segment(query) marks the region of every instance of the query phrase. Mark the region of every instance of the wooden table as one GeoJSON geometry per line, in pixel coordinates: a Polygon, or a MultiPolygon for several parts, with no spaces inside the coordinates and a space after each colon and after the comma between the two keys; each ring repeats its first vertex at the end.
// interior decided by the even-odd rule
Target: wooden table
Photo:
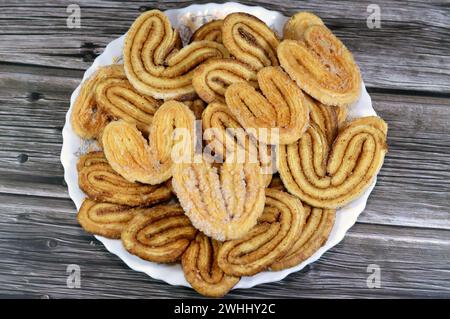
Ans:
{"type": "MultiPolygon", "coordinates": [[[[231,292],[227,297],[450,297],[450,1],[376,1],[381,11],[381,28],[369,29],[365,21],[370,14],[366,9],[373,1],[336,1],[323,3],[280,0],[241,1],[246,4],[257,4],[289,15],[304,9],[317,13],[354,53],[376,110],[389,124],[389,152],[365,211],[341,243],[326,253],[319,261],[279,282],[231,292]],[[367,278],[372,273],[367,267],[372,264],[379,265],[381,272],[381,288],[367,288],[367,278]]],[[[66,27],[67,7],[73,1],[24,1],[2,0],[0,7],[0,297],[54,298],[125,297],[198,297],[194,290],[172,286],[131,270],[90,235],[84,232],[76,222],[74,205],[68,196],[59,157],[62,143],[61,133],[71,93],[79,83],[85,70],[110,41],[123,34],[140,12],[152,8],[167,9],[187,6],[194,1],[74,1],[81,6],[81,29],[70,29],[66,27]],[[81,269],[81,288],[67,288],[67,271],[68,264],[78,264],[81,269]]]]}

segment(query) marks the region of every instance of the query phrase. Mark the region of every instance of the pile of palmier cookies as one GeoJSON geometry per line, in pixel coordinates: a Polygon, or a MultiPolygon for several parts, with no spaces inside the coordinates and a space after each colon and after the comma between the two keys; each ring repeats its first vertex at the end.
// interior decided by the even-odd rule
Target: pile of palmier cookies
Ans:
{"type": "Polygon", "coordinates": [[[359,99],[362,82],[360,72],[350,52],[316,15],[305,12],[298,12],[286,22],[282,41],[264,22],[247,13],[234,13],[202,25],[192,36],[189,44],[183,47],[179,35],[163,12],[152,10],[139,15],[127,33],[123,50],[123,63],[100,67],[83,84],[72,109],[71,126],[82,139],[96,139],[101,150],[81,155],[77,164],[79,186],[87,196],[78,212],[78,221],[87,232],[120,240],[127,251],[145,260],[161,263],[181,263],[186,279],[196,291],[207,296],[223,296],[245,276],[251,276],[266,270],[277,271],[297,265],[311,256],[326,242],[333,226],[337,209],[357,198],[369,187],[382,165],[387,148],[387,124],[377,116],[347,119],[348,107],[359,99]],[[246,155],[244,161],[233,160],[236,150],[246,155]],[[274,130],[276,139],[261,133],[260,129],[274,130]],[[199,149],[207,148],[212,156],[199,155],[199,149]],[[202,129],[210,134],[198,134],[198,119],[202,129]],[[178,136],[179,129],[188,133],[188,138],[178,136]],[[242,134],[233,134],[230,129],[235,129],[242,134]],[[175,154],[186,157],[181,162],[175,154]]]}

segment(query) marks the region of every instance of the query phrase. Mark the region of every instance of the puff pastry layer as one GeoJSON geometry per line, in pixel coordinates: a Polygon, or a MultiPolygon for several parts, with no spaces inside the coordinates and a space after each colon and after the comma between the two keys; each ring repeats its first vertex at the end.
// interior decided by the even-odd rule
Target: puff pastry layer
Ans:
{"type": "Polygon", "coordinates": [[[326,27],[322,25],[312,25],[306,29],[303,35],[304,41],[288,40],[282,41],[278,47],[277,51],[279,60],[282,67],[297,84],[301,89],[325,105],[344,106],[353,103],[359,98],[361,87],[361,77],[359,69],[354,60],[352,55],[342,42],[326,27]]]}
{"type": "Polygon", "coordinates": [[[155,114],[147,141],[139,130],[133,125],[124,121],[111,122],[104,130],[102,139],[105,155],[112,168],[127,180],[131,182],[137,181],[142,183],[154,185],[159,184],[169,179],[172,175],[173,157],[177,158],[186,155],[182,152],[192,148],[189,144],[195,143],[194,134],[195,117],[191,110],[183,103],[175,101],[168,101],[161,106],[155,114]],[[176,133],[183,133],[185,134],[177,138],[176,133]],[[173,147],[177,147],[176,151],[173,147]]]}
{"type": "Polygon", "coordinates": [[[279,172],[285,186],[289,192],[314,207],[334,209],[343,206],[359,196],[369,187],[382,165],[387,149],[386,139],[387,125],[381,118],[370,116],[356,119],[350,122],[341,130],[330,148],[324,132],[317,125],[312,124],[302,138],[297,143],[279,147],[279,172]]]}
{"type": "Polygon", "coordinates": [[[226,103],[236,118],[249,134],[263,143],[270,144],[289,144],[293,143],[299,139],[307,128],[309,117],[309,108],[305,105],[303,93],[289,77],[289,76],[278,67],[267,67],[260,70],[257,75],[259,85],[261,92],[257,91],[254,87],[246,83],[236,83],[229,86],[225,93],[226,103]],[[261,129],[267,129],[267,135],[261,135],[261,129]],[[275,139],[273,135],[278,135],[275,139]]]}
{"type": "Polygon", "coordinates": [[[200,232],[186,250],[181,258],[182,266],[186,280],[190,283],[195,290],[205,296],[212,297],[222,297],[239,282],[240,278],[235,276],[231,276],[224,273],[219,267],[217,261],[217,256],[221,243],[215,240],[209,238],[200,232]]]}
{"type": "Polygon", "coordinates": [[[181,43],[178,32],[173,29],[168,18],[161,11],[151,10],[140,15],[131,26],[126,36],[123,54],[125,70],[129,81],[140,92],[158,99],[171,99],[175,98],[180,100],[192,98],[195,94],[191,83],[194,69],[200,64],[210,58],[226,58],[230,55],[223,45],[212,41],[195,41],[180,50],[181,43]]]}
{"type": "Polygon", "coordinates": [[[257,224],[253,229],[240,239],[225,242],[219,250],[218,261],[220,268],[227,274],[238,276],[250,276],[264,270],[277,260],[285,255],[292,246],[297,238],[297,234],[302,232],[303,226],[305,219],[305,214],[300,200],[285,192],[269,188],[266,191],[266,205],[264,211],[257,224]]]}
{"type": "Polygon", "coordinates": [[[150,208],[138,214],[131,220],[123,231],[121,237],[124,248],[131,253],[138,256],[143,259],[161,263],[171,263],[179,260],[191,241],[195,238],[197,231],[191,224],[189,220],[184,214],[182,209],[179,205],[171,204],[166,204],[150,208]]]}

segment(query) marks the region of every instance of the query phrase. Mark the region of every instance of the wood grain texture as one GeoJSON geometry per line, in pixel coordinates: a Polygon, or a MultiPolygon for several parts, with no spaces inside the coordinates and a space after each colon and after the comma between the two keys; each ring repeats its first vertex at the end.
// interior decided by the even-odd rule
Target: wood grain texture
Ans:
{"type": "MultiPolygon", "coordinates": [[[[450,69],[442,66],[450,65],[450,38],[448,37],[449,27],[448,3],[444,1],[415,1],[401,2],[385,0],[377,2],[381,10],[381,29],[368,29],[366,22],[369,15],[366,8],[374,1],[331,1],[324,3],[313,1],[280,1],[275,3],[269,0],[261,1],[240,1],[244,4],[259,5],[290,15],[300,10],[310,10],[321,16],[325,22],[344,42],[354,54],[363,72],[365,82],[370,87],[375,87],[416,90],[421,91],[450,93],[450,69]],[[410,36],[414,34],[414,41],[410,41],[410,36]]],[[[0,5],[0,60],[11,63],[27,64],[84,70],[89,66],[95,56],[99,54],[107,43],[126,32],[131,23],[140,12],[153,8],[163,9],[184,7],[194,3],[206,3],[211,1],[131,1],[127,2],[113,1],[77,1],[81,8],[81,29],[69,29],[66,25],[66,8],[70,1],[52,1],[50,5],[42,1],[29,1],[5,0],[0,5]]]]}
{"type": "MultiPolygon", "coordinates": [[[[0,223],[1,238],[0,243],[1,266],[0,283],[2,296],[45,298],[65,298],[69,297],[88,298],[93,296],[102,298],[199,297],[195,292],[187,288],[170,286],[140,273],[129,270],[125,264],[109,252],[91,236],[85,233],[76,222],[72,204],[69,200],[0,195],[2,219],[0,223]],[[66,285],[67,276],[66,267],[70,264],[78,264],[81,269],[81,289],[69,289],[66,285]]],[[[356,224],[347,235],[343,242],[329,251],[317,262],[300,272],[291,275],[282,281],[258,286],[251,289],[234,290],[227,297],[233,298],[270,297],[380,297],[450,297],[450,279],[448,265],[450,254],[450,235],[449,231],[373,225],[356,224]],[[366,282],[368,276],[367,267],[371,264],[379,265],[381,270],[381,288],[368,288],[366,282]]]]}
{"type": "MultiPolygon", "coordinates": [[[[372,97],[374,108],[389,124],[389,152],[365,211],[343,241],[310,267],[277,283],[263,285],[247,290],[234,290],[227,298],[252,297],[450,297],[450,208],[450,127],[450,26],[449,1],[378,1],[382,14],[381,29],[370,29],[366,27],[367,7],[373,1],[278,1],[240,1],[277,10],[288,15],[300,10],[309,10],[317,13],[354,53],[372,97]],[[368,264],[377,264],[381,267],[382,285],[380,289],[367,289],[368,264]]],[[[188,6],[194,1],[77,1],[82,11],[82,29],[66,28],[66,7],[72,1],[22,1],[4,0],[0,5],[0,216],[0,297],[58,298],[121,297],[127,298],[182,297],[199,297],[190,289],[170,286],[133,271],[78,226],[75,217],[75,208],[68,195],[59,158],[62,142],[61,133],[72,92],[79,83],[85,70],[110,41],[124,33],[138,13],[153,8],[167,9],[188,6]],[[79,264],[82,271],[82,289],[66,288],[66,268],[68,264],[79,264]]]]}

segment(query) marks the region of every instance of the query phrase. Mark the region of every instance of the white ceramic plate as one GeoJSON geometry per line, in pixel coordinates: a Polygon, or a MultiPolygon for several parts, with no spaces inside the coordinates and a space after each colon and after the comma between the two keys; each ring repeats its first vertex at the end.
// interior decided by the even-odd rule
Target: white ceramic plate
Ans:
{"type": "MultiPolygon", "coordinates": [[[[267,10],[261,7],[247,6],[232,2],[223,4],[214,4],[194,5],[184,8],[165,11],[173,26],[179,29],[184,42],[188,40],[192,32],[202,24],[213,19],[222,18],[231,12],[245,12],[256,16],[265,22],[281,36],[284,23],[287,18],[278,12],[267,10]]],[[[335,224],[326,244],[307,260],[297,266],[277,272],[263,272],[251,277],[243,277],[235,288],[249,288],[259,284],[274,282],[281,280],[291,273],[296,272],[320,258],[323,253],[340,242],[344,237],[349,228],[355,223],[360,213],[364,210],[367,199],[377,181],[374,181],[367,191],[358,199],[343,208],[338,210],[335,224]]],[[[64,176],[68,187],[69,194],[78,210],[86,195],[78,188],[76,163],[79,156],[95,147],[94,143],[81,140],[74,132],[71,125],[70,117],[74,102],[79,93],[80,85],[71,95],[71,105],[66,115],[66,121],[63,131],[63,145],[61,155],[61,159],[65,172],[64,176]]],[[[180,265],[170,265],[148,262],[128,253],[123,247],[120,240],[113,240],[98,236],[94,236],[111,252],[123,260],[133,270],[143,272],[155,279],[162,280],[172,285],[191,286],[185,279],[180,265]]],[[[124,35],[108,44],[103,53],[97,57],[91,67],[85,72],[83,81],[91,75],[99,66],[113,64],[121,59],[124,40],[124,35]]],[[[349,117],[358,117],[376,114],[372,106],[371,99],[363,85],[360,99],[350,109],[349,117]]]]}

